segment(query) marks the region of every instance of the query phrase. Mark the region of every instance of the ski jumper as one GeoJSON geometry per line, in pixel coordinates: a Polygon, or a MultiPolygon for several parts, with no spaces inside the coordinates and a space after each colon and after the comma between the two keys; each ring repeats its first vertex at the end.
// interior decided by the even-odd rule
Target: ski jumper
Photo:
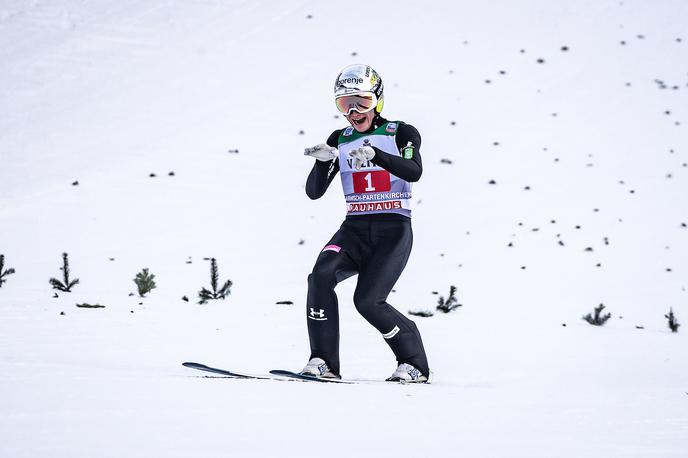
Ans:
{"type": "Polygon", "coordinates": [[[337,283],[358,273],[358,279],[353,299],[357,311],[378,330],[395,355],[398,363],[409,363],[428,376],[429,368],[421,337],[415,323],[387,303],[387,298],[407,263],[411,250],[413,239],[411,223],[411,183],[417,181],[422,173],[419,132],[412,126],[401,122],[389,122],[378,115],[367,132],[359,133],[351,127],[333,132],[326,143],[339,149],[339,157],[332,162],[316,161],[307,179],[306,192],[311,199],[317,199],[324,194],[335,175],[339,171],[347,207],[347,216],[339,229],[321,251],[308,278],[307,321],[312,358],[321,357],[335,374],[340,374],[338,300],[334,290],[337,283]],[[348,152],[361,146],[371,146],[376,152],[374,158],[358,170],[354,169],[348,152]]]}

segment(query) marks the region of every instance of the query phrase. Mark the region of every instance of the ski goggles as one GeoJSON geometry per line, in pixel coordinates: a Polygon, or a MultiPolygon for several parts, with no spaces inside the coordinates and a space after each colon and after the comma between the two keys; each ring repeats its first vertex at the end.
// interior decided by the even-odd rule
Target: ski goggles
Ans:
{"type": "Polygon", "coordinates": [[[335,103],[339,111],[347,115],[351,113],[352,110],[356,111],[360,113],[365,113],[375,108],[378,103],[377,97],[371,93],[361,93],[357,94],[339,96],[335,98],[335,103]]]}

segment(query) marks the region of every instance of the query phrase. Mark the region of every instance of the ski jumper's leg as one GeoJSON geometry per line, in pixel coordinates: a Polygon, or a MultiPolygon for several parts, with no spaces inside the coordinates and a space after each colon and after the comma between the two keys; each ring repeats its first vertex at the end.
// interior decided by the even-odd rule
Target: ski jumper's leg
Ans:
{"type": "Polygon", "coordinates": [[[387,303],[387,298],[407,263],[411,250],[413,237],[410,218],[408,221],[374,221],[370,227],[370,253],[360,266],[358,282],[354,295],[354,302],[359,313],[381,333],[395,355],[398,363],[409,363],[428,376],[429,370],[427,359],[419,331],[415,323],[387,303]]]}
{"type": "Polygon", "coordinates": [[[357,273],[357,266],[352,256],[356,256],[358,244],[354,233],[345,222],[323,249],[317,259],[312,272],[308,277],[307,314],[307,322],[311,351],[311,358],[318,357],[323,359],[328,365],[331,371],[338,375],[340,371],[339,350],[339,329],[338,300],[334,290],[337,283],[357,273]]]}

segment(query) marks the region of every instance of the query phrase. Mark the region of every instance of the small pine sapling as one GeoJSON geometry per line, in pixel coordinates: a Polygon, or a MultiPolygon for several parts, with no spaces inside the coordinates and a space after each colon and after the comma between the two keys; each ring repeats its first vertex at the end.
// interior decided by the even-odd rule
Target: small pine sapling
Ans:
{"type": "Polygon", "coordinates": [[[601,312],[606,308],[603,304],[600,304],[599,306],[594,309],[594,317],[589,313],[581,318],[583,319],[592,325],[599,326],[603,326],[610,317],[611,319],[611,312],[601,316],[601,312]]]}
{"type": "Polygon", "coordinates": [[[227,280],[222,287],[218,291],[218,278],[219,278],[216,258],[211,258],[211,282],[212,292],[204,287],[199,292],[199,297],[200,299],[199,304],[204,304],[208,302],[208,300],[215,299],[225,299],[226,296],[231,293],[230,289],[233,284],[231,280],[227,280]]]}
{"type": "Polygon", "coordinates": [[[71,292],[71,288],[78,284],[79,280],[78,278],[70,281],[69,276],[70,271],[69,270],[68,254],[64,252],[62,256],[63,260],[63,266],[59,269],[63,271],[63,280],[62,282],[52,277],[49,281],[53,288],[65,292],[71,292]]]}
{"type": "Polygon", "coordinates": [[[457,288],[451,284],[449,295],[446,300],[441,295],[438,301],[437,310],[444,313],[448,313],[463,305],[457,302],[458,301],[455,295],[457,288]]]}
{"type": "Polygon", "coordinates": [[[143,268],[142,272],[137,273],[133,281],[134,281],[137,286],[138,292],[140,297],[143,297],[153,289],[156,288],[156,284],[154,280],[155,275],[150,273],[148,268],[143,268]]]}
{"type": "Polygon", "coordinates": [[[673,309],[670,308],[670,310],[669,314],[666,314],[665,317],[668,321],[668,326],[671,330],[672,334],[678,332],[678,327],[679,329],[680,325],[676,319],[675,315],[673,313],[673,309]]]}
{"type": "Polygon", "coordinates": [[[8,276],[15,273],[15,269],[11,268],[4,269],[4,255],[0,253],[0,287],[2,287],[2,284],[7,281],[4,277],[8,276]]]}

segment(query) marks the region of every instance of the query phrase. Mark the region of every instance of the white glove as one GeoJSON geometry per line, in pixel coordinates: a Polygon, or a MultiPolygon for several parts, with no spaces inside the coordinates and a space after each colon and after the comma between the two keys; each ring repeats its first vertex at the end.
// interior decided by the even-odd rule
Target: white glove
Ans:
{"type": "Polygon", "coordinates": [[[338,152],[337,148],[332,147],[326,144],[320,144],[313,147],[305,149],[304,155],[313,157],[320,161],[326,162],[334,159],[338,156],[338,152]]]}
{"type": "Polygon", "coordinates": [[[353,165],[356,170],[360,170],[363,165],[368,163],[375,155],[375,151],[372,147],[368,146],[364,146],[355,149],[349,152],[349,156],[353,159],[353,165]]]}

